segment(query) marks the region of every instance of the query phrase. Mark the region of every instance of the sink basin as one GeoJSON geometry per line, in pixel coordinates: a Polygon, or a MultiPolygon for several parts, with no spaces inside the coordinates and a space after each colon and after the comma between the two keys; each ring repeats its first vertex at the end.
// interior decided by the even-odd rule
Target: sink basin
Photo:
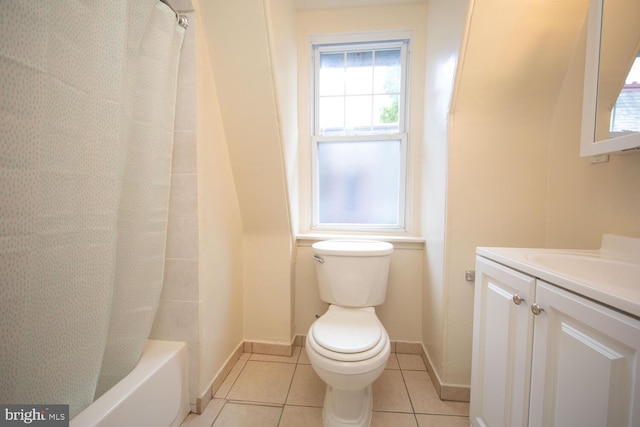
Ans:
{"type": "Polygon", "coordinates": [[[530,261],[558,274],[575,278],[582,282],[606,286],[608,288],[623,288],[627,290],[637,290],[640,294],[640,264],[609,258],[602,258],[598,253],[592,254],[587,253],[581,254],[541,252],[543,253],[529,253],[524,256],[530,261]]]}
{"type": "Polygon", "coordinates": [[[517,270],[523,273],[634,316],[640,320],[640,238],[635,238],[605,234],[599,250],[587,249],[507,248],[478,247],[477,254],[517,270]]]}

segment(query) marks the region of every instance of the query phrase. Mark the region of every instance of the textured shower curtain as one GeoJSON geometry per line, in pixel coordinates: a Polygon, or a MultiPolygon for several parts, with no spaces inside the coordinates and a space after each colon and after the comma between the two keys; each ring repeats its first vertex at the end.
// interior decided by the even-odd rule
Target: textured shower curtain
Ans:
{"type": "Polygon", "coordinates": [[[184,30],[177,25],[174,12],[156,0],[62,1],[0,0],[0,402],[4,404],[70,404],[71,418],[135,367],[149,334],[161,292],[167,225],[169,189],[178,63],[184,30]]]}

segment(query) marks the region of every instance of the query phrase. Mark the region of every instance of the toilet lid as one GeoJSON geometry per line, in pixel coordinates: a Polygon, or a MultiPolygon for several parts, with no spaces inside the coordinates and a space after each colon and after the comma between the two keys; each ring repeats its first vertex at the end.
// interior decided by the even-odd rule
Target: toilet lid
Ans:
{"type": "Polygon", "coordinates": [[[349,354],[365,352],[378,344],[383,336],[383,330],[374,312],[361,309],[347,308],[332,306],[330,310],[314,322],[311,329],[315,341],[321,346],[333,352],[349,354]]]}

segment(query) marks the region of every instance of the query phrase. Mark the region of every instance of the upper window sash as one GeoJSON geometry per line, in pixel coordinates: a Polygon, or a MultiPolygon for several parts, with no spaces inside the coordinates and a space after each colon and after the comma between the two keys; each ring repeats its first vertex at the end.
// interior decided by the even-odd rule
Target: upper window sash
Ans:
{"type": "Polygon", "coordinates": [[[340,135],[374,135],[402,133],[406,133],[406,108],[408,61],[408,40],[397,40],[393,41],[347,43],[337,43],[317,45],[313,45],[314,94],[313,109],[313,135],[319,136],[340,135]],[[320,82],[322,61],[320,56],[335,53],[347,56],[352,52],[383,52],[391,50],[399,50],[400,54],[399,63],[399,74],[400,86],[394,89],[388,98],[398,97],[391,102],[397,102],[398,118],[397,126],[389,126],[374,115],[378,109],[371,105],[371,121],[363,127],[357,126],[358,117],[354,118],[357,125],[350,127],[348,122],[350,118],[348,114],[362,114],[362,109],[353,108],[347,113],[348,103],[357,106],[359,102],[375,104],[381,102],[384,108],[384,102],[390,101],[385,99],[386,94],[380,88],[383,83],[371,81],[371,91],[359,93],[349,93],[347,88],[331,97],[321,93],[320,82]],[[331,119],[324,118],[325,129],[321,129],[321,102],[325,103],[325,114],[333,111],[332,106],[343,113],[342,122],[332,128],[332,121],[339,120],[340,112],[331,119]]]}

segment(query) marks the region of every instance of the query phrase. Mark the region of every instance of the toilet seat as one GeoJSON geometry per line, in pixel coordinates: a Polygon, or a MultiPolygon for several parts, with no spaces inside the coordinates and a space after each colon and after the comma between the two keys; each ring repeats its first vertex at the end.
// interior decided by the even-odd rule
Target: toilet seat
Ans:
{"type": "Polygon", "coordinates": [[[369,359],[380,353],[384,349],[389,337],[375,314],[373,307],[359,308],[350,308],[331,305],[326,313],[314,322],[309,331],[309,345],[319,354],[329,359],[344,362],[355,362],[369,359]]]}

